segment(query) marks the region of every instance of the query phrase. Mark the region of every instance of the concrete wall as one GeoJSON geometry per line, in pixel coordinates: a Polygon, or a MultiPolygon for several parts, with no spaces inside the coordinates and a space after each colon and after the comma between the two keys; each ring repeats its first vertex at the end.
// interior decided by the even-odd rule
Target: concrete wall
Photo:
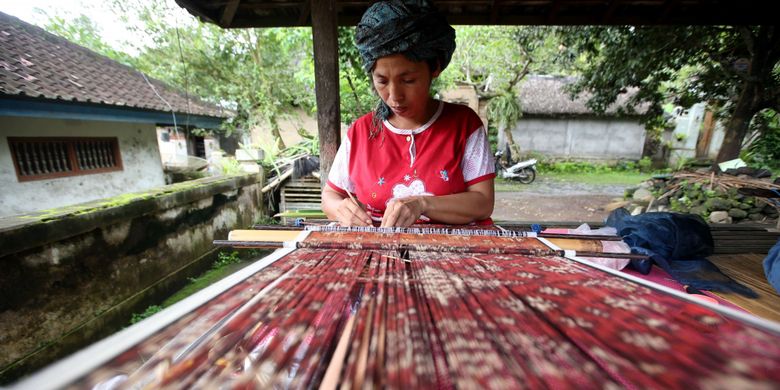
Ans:
{"type": "Polygon", "coordinates": [[[138,313],[181,287],[189,277],[196,276],[211,265],[214,251],[213,239],[225,239],[230,230],[251,226],[260,213],[262,175],[250,175],[206,178],[162,187],[154,190],[61,209],[57,212],[31,214],[19,217],[0,218],[0,365],[0,384],[6,383],[77,350],[128,325],[132,313],[138,313]]]}
{"type": "Polygon", "coordinates": [[[725,125],[724,121],[717,121],[713,130],[713,134],[707,149],[707,157],[712,159],[716,159],[722,145],[723,141],[725,137],[725,125]]]}
{"type": "Polygon", "coordinates": [[[140,191],[160,186],[165,184],[154,125],[112,122],[30,118],[24,117],[0,117],[0,184],[3,188],[0,192],[0,216],[6,216],[69,205],[135,191],[140,191]],[[117,137],[124,170],[111,172],[24,182],[18,181],[7,141],[8,136],[18,137],[117,137]]]}
{"type": "Polygon", "coordinates": [[[480,102],[475,90],[474,87],[466,85],[456,85],[455,87],[440,92],[440,98],[444,101],[452,103],[467,105],[479,115],[486,129],[488,128],[487,105],[487,101],[480,102]]]}
{"type": "Polygon", "coordinates": [[[158,147],[160,152],[161,160],[164,165],[182,166],[187,165],[187,158],[188,154],[186,138],[185,134],[181,131],[174,132],[171,128],[156,128],[158,147]],[[166,142],[165,138],[169,139],[166,142]]]}
{"type": "Polygon", "coordinates": [[[676,124],[668,140],[670,145],[669,165],[676,166],[683,161],[696,157],[696,146],[700,135],[706,107],[706,103],[698,103],[686,110],[679,109],[679,114],[675,117],[676,124]]]}
{"type": "Polygon", "coordinates": [[[620,118],[595,118],[583,117],[555,118],[524,116],[512,131],[513,137],[523,153],[534,152],[543,154],[548,157],[594,160],[641,159],[645,138],[645,128],[637,120],[620,118]]]}
{"type": "MultiPolygon", "coordinates": [[[[187,137],[183,131],[174,131],[172,127],[158,127],[156,130],[157,143],[159,150],[160,156],[163,166],[185,166],[189,164],[188,155],[187,137]]],[[[204,143],[205,159],[207,160],[216,154],[221,154],[219,139],[212,136],[207,136],[203,137],[204,143]]]]}

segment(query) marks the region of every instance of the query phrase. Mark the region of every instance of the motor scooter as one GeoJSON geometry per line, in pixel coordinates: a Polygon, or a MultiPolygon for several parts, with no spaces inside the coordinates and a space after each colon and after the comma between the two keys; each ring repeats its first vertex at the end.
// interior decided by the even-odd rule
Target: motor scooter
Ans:
{"type": "Polygon", "coordinates": [[[536,169],[537,159],[531,159],[518,162],[514,162],[512,159],[509,147],[507,145],[505,152],[499,151],[495,154],[496,173],[499,177],[510,180],[515,180],[525,184],[530,184],[536,179],[536,169]],[[501,158],[505,154],[507,158],[501,158]]]}

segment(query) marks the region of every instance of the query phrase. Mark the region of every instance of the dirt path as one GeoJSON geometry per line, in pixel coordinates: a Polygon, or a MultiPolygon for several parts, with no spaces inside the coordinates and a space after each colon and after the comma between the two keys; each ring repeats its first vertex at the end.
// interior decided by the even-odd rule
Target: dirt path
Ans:
{"type": "Polygon", "coordinates": [[[510,192],[497,192],[494,212],[492,218],[497,221],[516,221],[533,222],[556,221],[594,222],[603,222],[609,213],[604,207],[611,202],[622,199],[625,186],[621,185],[601,185],[581,183],[563,182],[541,178],[527,186],[519,187],[520,191],[510,192]]]}

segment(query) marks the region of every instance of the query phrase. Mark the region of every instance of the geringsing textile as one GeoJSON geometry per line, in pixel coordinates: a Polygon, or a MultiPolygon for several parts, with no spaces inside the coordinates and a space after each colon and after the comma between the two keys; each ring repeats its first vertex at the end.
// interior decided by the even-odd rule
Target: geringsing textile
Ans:
{"type": "Polygon", "coordinates": [[[72,384],[82,389],[102,384],[112,388],[265,388],[278,387],[501,388],[681,388],[777,388],[780,384],[780,338],[777,334],[722,315],[704,307],[561,257],[476,253],[397,252],[393,251],[297,249],[72,384]]]}

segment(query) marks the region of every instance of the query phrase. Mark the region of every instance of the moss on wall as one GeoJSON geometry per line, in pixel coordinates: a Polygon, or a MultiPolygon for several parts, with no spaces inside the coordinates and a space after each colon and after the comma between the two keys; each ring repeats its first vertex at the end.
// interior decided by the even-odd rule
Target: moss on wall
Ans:
{"type": "Polygon", "coordinates": [[[4,242],[0,251],[0,329],[0,347],[4,352],[0,358],[0,383],[8,382],[110,334],[128,321],[132,313],[143,309],[154,297],[180,287],[185,279],[204,270],[214,259],[206,257],[214,250],[212,240],[226,237],[229,230],[251,226],[260,213],[261,184],[255,175],[203,179],[188,183],[181,183],[146,192],[119,196],[83,205],[50,210],[17,219],[15,225],[6,223],[0,230],[0,239],[4,242]]]}

